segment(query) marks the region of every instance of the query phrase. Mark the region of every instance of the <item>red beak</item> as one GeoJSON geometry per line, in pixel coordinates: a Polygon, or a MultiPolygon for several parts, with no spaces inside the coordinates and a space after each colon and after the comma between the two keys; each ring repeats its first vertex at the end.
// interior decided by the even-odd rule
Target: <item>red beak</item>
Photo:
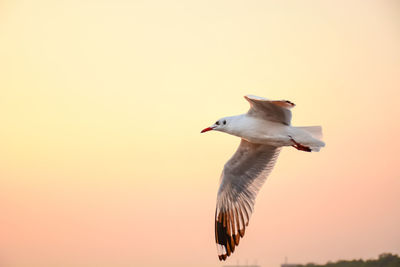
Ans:
{"type": "Polygon", "coordinates": [[[202,133],[213,130],[213,128],[212,127],[208,127],[204,129],[200,132],[202,133]]]}

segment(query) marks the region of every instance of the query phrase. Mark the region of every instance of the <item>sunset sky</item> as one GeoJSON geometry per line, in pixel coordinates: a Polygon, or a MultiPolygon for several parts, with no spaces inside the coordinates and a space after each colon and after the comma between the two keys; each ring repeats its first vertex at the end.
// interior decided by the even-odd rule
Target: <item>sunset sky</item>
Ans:
{"type": "Polygon", "coordinates": [[[167,266],[216,267],[222,265],[218,260],[214,238],[214,210],[219,178],[223,165],[238,147],[239,138],[216,132],[199,133],[220,117],[247,112],[248,104],[242,96],[252,94],[272,99],[286,99],[295,103],[292,123],[299,126],[322,125],[327,146],[318,153],[306,153],[290,148],[283,149],[276,166],[260,192],[246,235],[228,263],[257,263],[263,266],[277,267],[287,256],[289,262],[301,263],[377,257],[382,252],[400,253],[400,79],[400,4],[398,0],[280,1],[151,1],[102,0],[36,1],[0,0],[0,267],[88,267],[167,266]]]}

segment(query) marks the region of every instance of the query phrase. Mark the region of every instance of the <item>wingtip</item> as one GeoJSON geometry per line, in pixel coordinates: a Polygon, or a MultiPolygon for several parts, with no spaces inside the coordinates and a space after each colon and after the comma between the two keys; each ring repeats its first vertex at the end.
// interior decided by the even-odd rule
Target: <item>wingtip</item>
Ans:
{"type": "Polygon", "coordinates": [[[239,233],[240,237],[243,238],[245,233],[245,228],[241,229],[240,228],[239,233]]]}
{"type": "Polygon", "coordinates": [[[218,255],[220,261],[225,261],[227,257],[227,255],[225,254],[223,255],[218,255]]]}
{"type": "Polygon", "coordinates": [[[293,107],[297,106],[292,102],[288,100],[285,100],[285,102],[293,107]]]}

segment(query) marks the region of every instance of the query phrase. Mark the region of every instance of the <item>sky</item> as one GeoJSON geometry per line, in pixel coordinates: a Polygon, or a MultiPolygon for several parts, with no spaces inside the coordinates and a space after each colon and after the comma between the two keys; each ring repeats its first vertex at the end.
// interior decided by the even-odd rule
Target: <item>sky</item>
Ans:
{"type": "Polygon", "coordinates": [[[145,1],[103,0],[37,1],[1,0],[0,8],[0,265],[6,267],[36,267],[219,266],[214,239],[214,214],[219,178],[223,165],[236,150],[240,139],[219,132],[199,133],[221,117],[244,113],[250,108],[242,96],[252,94],[274,99],[286,99],[295,103],[292,124],[297,126],[322,125],[326,147],[317,153],[306,153],[290,148],[283,149],[275,167],[258,196],[254,212],[245,236],[227,264],[257,263],[263,266],[279,266],[287,256],[289,262],[301,263],[377,257],[382,252],[400,253],[400,174],[399,169],[400,131],[398,102],[400,95],[400,3],[394,0],[312,1],[145,1]]]}

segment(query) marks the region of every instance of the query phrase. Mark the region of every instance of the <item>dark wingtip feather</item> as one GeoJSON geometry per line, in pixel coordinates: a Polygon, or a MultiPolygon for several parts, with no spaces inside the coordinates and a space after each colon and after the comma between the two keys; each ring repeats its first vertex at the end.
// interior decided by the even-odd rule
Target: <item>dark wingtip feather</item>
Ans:
{"type": "Polygon", "coordinates": [[[238,246],[240,240],[240,236],[238,235],[233,235],[233,238],[235,242],[235,245],[238,246]]]}
{"type": "MultiPolygon", "coordinates": [[[[216,213],[215,228],[215,239],[217,244],[223,247],[226,250],[221,252],[224,254],[218,256],[220,260],[224,260],[228,257],[234,252],[236,247],[240,243],[240,238],[244,236],[245,231],[243,227],[243,229],[238,229],[238,232],[236,234],[231,232],[233,223],[239,226],[239,222],[232,222],[233,218],[226,212],[221,212],[217,215],[216,213]]],[[[221,253],[220,249],[218,253],[221,253]]]]}
{"type": "Polygon", "coordinates": [[[245,233],[245,229],[244,228],[240,230],[239,229],[239,233],[240,237],[243,237],[245,233]]]}

